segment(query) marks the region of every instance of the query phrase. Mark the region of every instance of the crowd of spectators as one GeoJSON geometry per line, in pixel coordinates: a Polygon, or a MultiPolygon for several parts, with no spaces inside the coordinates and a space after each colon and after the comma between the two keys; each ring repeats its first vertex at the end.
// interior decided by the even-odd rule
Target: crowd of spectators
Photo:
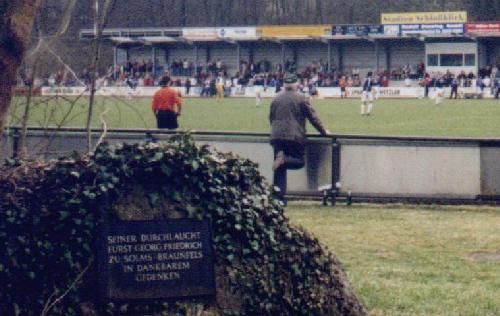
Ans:
{"type": "MultiPolygon", "coordinates": [[[[174,59],[169,65],[161,65],[158,61],[154,62],[150,60],[132,60],[120,65],[110,66],[104,74],[97,74],[97,86],[113,86],[148,87],[158,86],[160,77],[164,74],[169,74],[172,78],[172,86],[200,87],[206,96],[214,93],[217,80],[223,83],[225,88],[251,86],[263,86],[279,90],[283,83],[283,77],[285,73],[290,72],[298,75],[302,87],[361,87],[364,75],[357,67],[350,67],[343,73],[321,60],[312,62],[306,66],[299,69],[293,60],[286,60],[284,64],[273,64],[268,60],[263,59],[255,62],[241,60],[237,72],[232,75],[228,73],[228,68],[220,58],[204,64],[200,63],[196,65],[191,59],[174,59]]],[[[373,76],[381,87],[388,87],[390,80],[403,81],[405,86],[414,86],[418,83],[422,86],[434,86],[439,79],[446,86],[450,86],[455,82],[461,87],[492,87],[500,74],[497,66],[482,67],[477,74],[461,72],[457,77],[450,72],[442,73],[426,73],[424,62],[417,65],[398,67],[390,71],[381,71],[373,76]]],[[[51,75],[37,79],[36,84],[40,86],[74,86],[89,85],[91,81],[91,73],[85,69],[77,75],[65,68],[51,75]]],[[[19,85],[26,85],[29,76],[21,73],[19,80],[19,85]]]]}

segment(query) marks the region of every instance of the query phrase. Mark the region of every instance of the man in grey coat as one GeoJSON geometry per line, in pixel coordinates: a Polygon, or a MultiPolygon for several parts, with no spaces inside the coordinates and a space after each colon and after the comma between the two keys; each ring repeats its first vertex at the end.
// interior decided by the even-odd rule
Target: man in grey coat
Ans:
{"type": "Polygon", "coordinates": [[[305,97],[296,92],[298,77],[292,74],[287,74],[284,78],[284,92],[280,93],[272,103],[269,118],[271,126],[271,144],[274,149],[274,161],[273,165],[274,177],[273,182],[280,190],[276,196],[286,204],[285,196],[287,179],[287,169],[296,170],[305,166],[304,155],[304,148],[306,137],[306,118],[323,135],[327,135],[331,133],[324,128],[314,109],[305,97]]]}

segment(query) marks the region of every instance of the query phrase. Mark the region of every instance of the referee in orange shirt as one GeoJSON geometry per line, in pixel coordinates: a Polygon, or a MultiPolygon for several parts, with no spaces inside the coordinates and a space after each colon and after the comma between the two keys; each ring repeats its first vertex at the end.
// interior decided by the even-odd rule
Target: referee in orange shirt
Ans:
{"type": "Polygon", "coordinates": [[[155,93],[153,97],[152,108],[157,120],[157,128],[161,129],[163,128],[170,129],[174,129],[178,128],[177,118],[181,115],[182,101],[180,94],[176,91],[168,86],[170,82],[170,77],[165,76],[160,80],[161,89],[155,93]]]}

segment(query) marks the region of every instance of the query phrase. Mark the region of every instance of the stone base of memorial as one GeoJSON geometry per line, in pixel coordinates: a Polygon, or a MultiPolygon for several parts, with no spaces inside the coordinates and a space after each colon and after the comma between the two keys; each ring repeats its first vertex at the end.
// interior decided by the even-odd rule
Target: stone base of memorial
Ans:
{"type": "Polygon", "coordinates": [[[195,145],[189,137],[182,136],[165,143],[148,143],[99,147],[93,155],[61,159],[56,161],[7,166],[0,171],[0,245],[6,245],[0,259],[0,281],[4,291],[0,290],[0,315],[38,316],[43,315],[121,316],[170,315],[307,315],[335,316],[340,315],[365,316],[366,312],[352,290],[338,260],[321,246],[318,240],[302,229],[291,225],[280,202],[273,198],[273,190],[258,171],[256,163],[195,145]]]}

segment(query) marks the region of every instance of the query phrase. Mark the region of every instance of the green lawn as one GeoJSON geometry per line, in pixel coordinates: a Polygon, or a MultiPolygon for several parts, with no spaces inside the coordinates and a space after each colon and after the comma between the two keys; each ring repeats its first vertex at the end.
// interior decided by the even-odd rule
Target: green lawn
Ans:
{"type": "Polygon", "coordinates": [[[489,207],[373,205],[355,205],[351,207],[342,206],[333,208],[316,206],[320,203],[307,204],[297,202],[288,207],[286,211],[292,222],[308,229],[342,261],[353,286],[371,315],[465,315],[489,316],[500,315],[500,211],[496,208],[489,207]],[[480,252],[496,254],[496,260],[480,259],[473,255],[480,252]]]}
{"type": "MultiPolygon", "coordinates": [[[[435,106],[431,100],[409,100],[401,99],[395,100],[383,99],[376,102],[373,116],[362,118],[359,114],[360,107],[358,99],[329,99],[312,101],[328,129],[335,133],[340,134],[393,135],[471,137],[500,137],[500,100],[446,100],[441,106],[435,106]]],[[[269,132],[269,127],[267,118],[271,99],[266,99],[262,108],[255,107],[255,100],[238,98],[226,99],[220,103],[212,99],[186,98],[180,123],[181,128],[195,130],[220,130],[269,132]]],[[[97,99],[93,124],[96,128],[101,126],[99,115],[106,109],[110,108],[105,118],[110,128],[154,128],[156,124],[150,108],[150,98],[141,98],[130,100],[123,98],[101,98],[97,99]]],[[[72,109],[69,102],[61,98],[48,100],[38,97],[29,121],[32,126],[59,125],[66,115],[63,126],[83,127],[85,121],[88,98],[82,98],[72,109]]],[[[10,125],[17,125],[22,112],[24,98],[14,99],[9,121],[10,125]]]]}

